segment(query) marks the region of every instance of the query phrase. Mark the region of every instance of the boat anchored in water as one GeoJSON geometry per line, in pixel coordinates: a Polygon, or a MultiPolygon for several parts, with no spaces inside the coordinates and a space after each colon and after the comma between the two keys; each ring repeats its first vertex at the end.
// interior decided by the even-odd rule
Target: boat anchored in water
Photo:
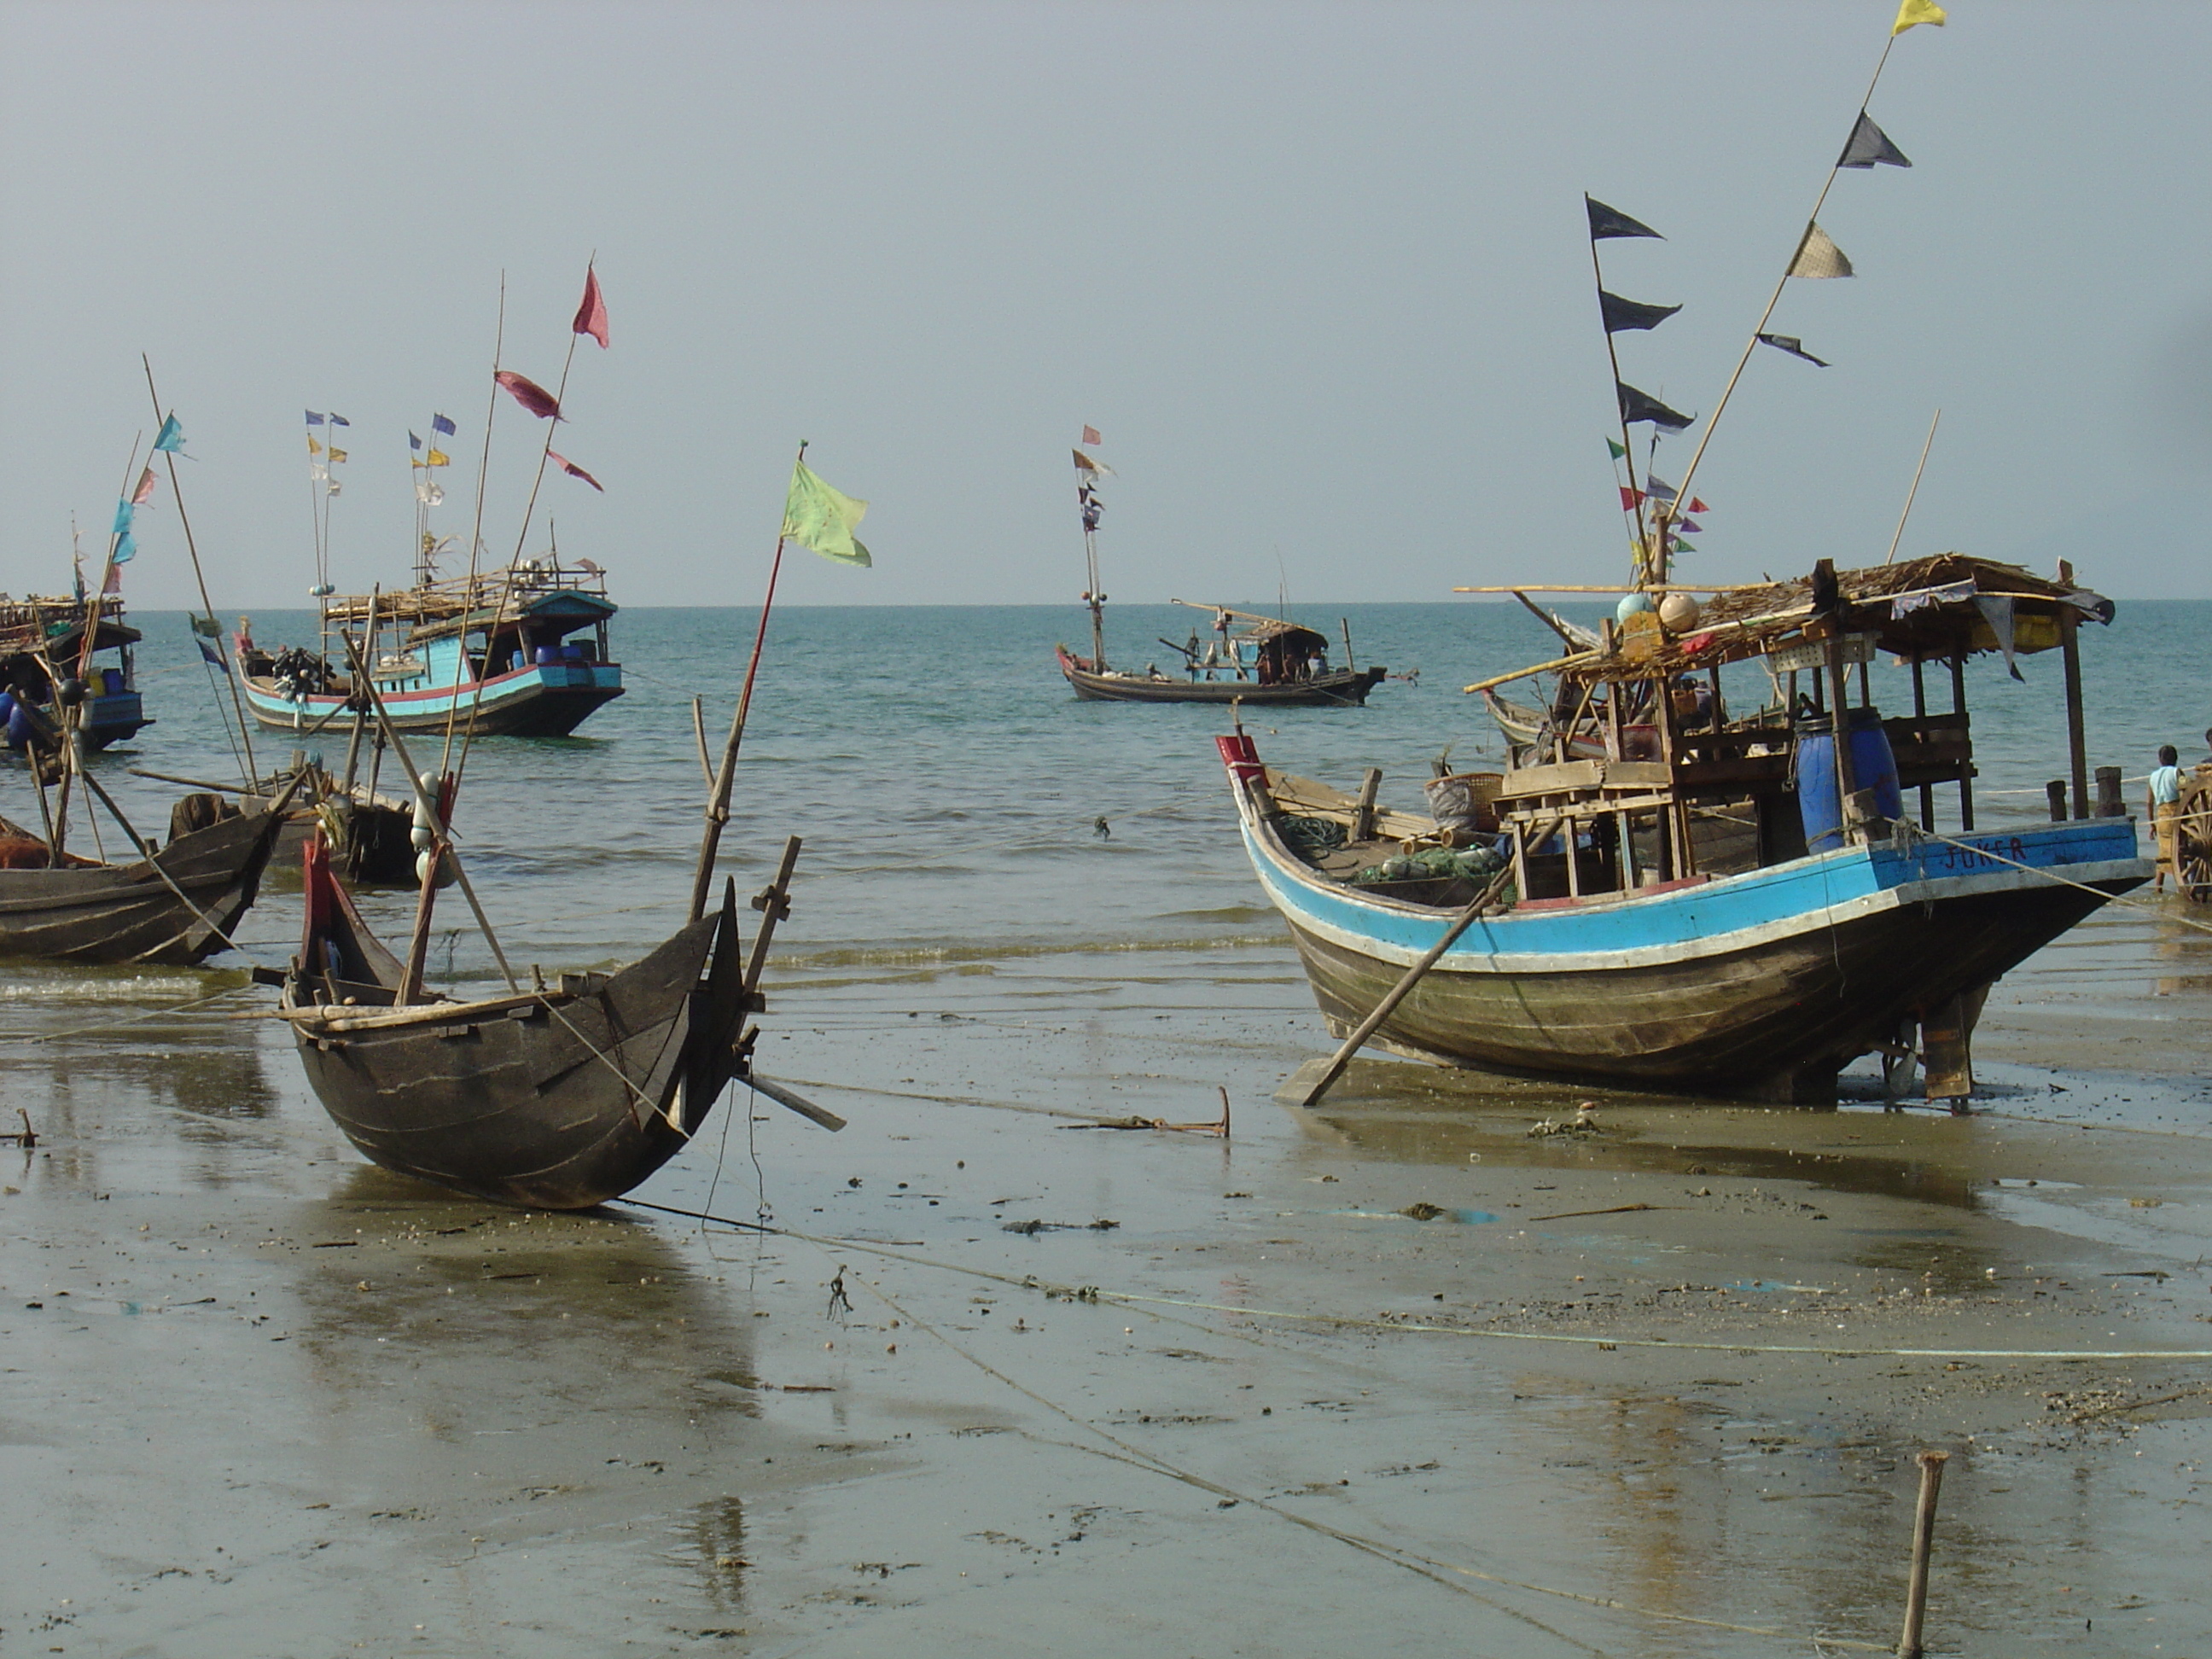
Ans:
{"type": "MultiPolygon", "coordinates": [[[[567,567],[550,556],[476,574],[425,581],[399,592],[329,599],[326,626],[368,629],[368,672],[393,727],[405,732],[471,727],[477,736],[567,736],[599,708],[623,694],[621,665],[611,659],[607,623],[619,608],[607,598],[604,572],[586,560],[567,567]]],[[[325,651],[258,649],[244,629],[236,641],[241,687],[258,725],[296,732],[325,723],[354,704],[354,672],[325,651]]]]}
{"type": "Polygon", "coordinates": [[[1211,612],[1215,639],[1202,645],[1195,629],[1186,644],[1160,641],[1182,658],[1179,674],[1164,672],[1154,664],[1139,672],[1114,668],[1107,662],[1102,616],[1107,596],[1101,587],[1096,539],[1103,513],[1097,480],[1110,470],[1079,448],[1073,452],[1090,585],[1081,597],[1091,617],[1092,651],[1088,659],[1073,653],[1064,643],[1054,646],[1058,666],[1078,697],[1089,702],[1247,703],[1273,707],[1360,705],[1388,674],[1382,665],[1358,668],[1353,662],[1348,623],[1345,626],[1345,666],[1331,669],[1327,659],[1331,643],[1326,635],[1290,621],[1178,599],[1171,603],[1211,612]]]}
{"type": "Polygon", "coordinates": [[[124,601],[118,593],[93,599],[30,596],[15,601],[0,595],[0,694],[8,706],[0,711],[0,729],[9,749],[52,748],[60,726],[55,699],[55,675],[82,694],[76,728],[84,749],[94,752],[130,739],[155,720],[145,715],[136,681],[134,649],[143,635],[125,620],[124,601]]]}

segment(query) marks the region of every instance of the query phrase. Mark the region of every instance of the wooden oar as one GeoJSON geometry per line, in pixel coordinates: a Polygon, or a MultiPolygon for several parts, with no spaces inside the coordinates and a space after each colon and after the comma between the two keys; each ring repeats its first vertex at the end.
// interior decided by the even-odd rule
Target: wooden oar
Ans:
{"type": "Polygon", "coordinates": [[[1437,943],[1407,972],[1336,1051],[1326,1070],[1299,1102],[1302,1106],[1313,1107],[1342,1075],[1355,1054],[1444,953],[1479,917],[1513,876],[1513,867],[1509,864],[1455,919],[1437,943]]]}

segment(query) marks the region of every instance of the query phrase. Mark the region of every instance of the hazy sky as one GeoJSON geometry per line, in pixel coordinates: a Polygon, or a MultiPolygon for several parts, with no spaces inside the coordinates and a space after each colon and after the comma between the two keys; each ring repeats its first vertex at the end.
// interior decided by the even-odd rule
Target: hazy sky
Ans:
{"type": "MultiPolygon", "coordinates": [[[[442,409],[461,425],[441,531],[467,533],[503,270],[507,364],[550,384],[592,249],[612,315],[612,349],[580,349],[558,447],[606,485],[548,478],[529,552],[552,509],[563,556],[595,557],[629,605],[754,602],[798,439],[839,488],[871,500],[872,573],[798,560],[786,591],[797,602],[1072,602],[1084,582],[1067,447],[1088,421],[1114,467],[1101,550],[1115,599],[1432,599],[1462,581],[1620,580],[1626,547],[1603,442],[1613,404],[1579,198],[1586,189],[1668,237],[1604,245],[1611,287],[1686,309],[1656,332],[1620,336],[1625,378],[1689,412],[1711,410],[1850,125],[1894,14],[1894,0],[1788,3],[1123,4],[0,4],[0,588],[64,589],[72,510],[96,559],[134,436],[152,434],[141,350],[187,429],[186,502],[219,607],[298,605],[312,580],[303,407],[353,420],[332,542],[341,589],[407,580],[412,514],[405,433],[442,409]]],[[[1820,217],[1859,275],[1790,286],[1771,325],[1835,365],[1823,371],[1760,349],[1696,480],[1711,511],[1684,579],[1721,581],[1881,558],[1933,410],[1944,416],[1904,548],[2054,562],[2119,596],[2212,595],[2198,503],[2212,451],[2212,264],[2206,209],[2212,6],[1956,0],[1948,25],[1899,39],[1870,111],[1915,166],[1843,175],[1820,217]]],[[[514,548],[541,426],[501,401],[483,534],[502,559],[514,548]]],[[[165,483],[125,590],[149,608],[188,603],[190,571],[165,483]]]]}

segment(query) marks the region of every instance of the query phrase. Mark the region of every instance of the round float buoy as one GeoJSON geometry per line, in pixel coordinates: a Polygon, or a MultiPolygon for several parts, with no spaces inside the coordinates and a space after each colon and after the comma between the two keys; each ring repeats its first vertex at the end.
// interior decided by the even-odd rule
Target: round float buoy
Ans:
{"type": "Polygon", "coordinates": [[[1616,623],[1625,626],[1632,615],[1650,611],[1653,607],[1651,600],[1648,594],[1639,592],[1625,595],[1616,606],[1616,623]]]}
{"type": "Polygon", "coordinates": [[[1689,594],[1676,592],[1668,593],[1659,604],[1658,614],[1661,623],[1670,633],[1685,633],[1695,628],[1701,616],[1701,609],[1697,600],[1689,594]]]}

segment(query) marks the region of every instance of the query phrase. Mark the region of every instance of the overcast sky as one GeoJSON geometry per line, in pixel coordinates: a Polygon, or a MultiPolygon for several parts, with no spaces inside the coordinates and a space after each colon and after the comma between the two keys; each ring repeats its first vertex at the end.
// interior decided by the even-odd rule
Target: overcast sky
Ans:
{"type": "MultiPolygon", "coordinates": [[[[331,572],[343,591],[407,580],[412,520],[406,434],[443,410],[461,426],[438,529],[466,536],[504,270],[507,365],[551,384],[592,250],[612,317],[612,349],[580,348],[557,447],[606,486],[549,477],[528,548],[596,558],[628,605],[752,603],[758,595],[796,441],[833,484],[869,500],[872,572],[800,559],[786,592],[799,603],[1072,602],[1084,581],[1068,447],[1088,422],[1113,466],[1101,550],[1115,599],[1437,599],[1457,582],[1620,580],[1627,551],[1605,446],[1613,401],[1582,214],[1585,189],[1667,235],[1603,245],[1610,287],[1685,309],[1657,331],[1619,336],[1625,378],[1687,412],[1711,411],[1845,136],[1894,16],[1894,0],[1802,3],[1103,4],[0,4],[0,588],[64,590],[73,510],[96,561],[133,440],[152,435],[141,350],[187,431],[186,503],[220,608],[301,605],[312,580],[304,408],[351,418],[331,572]]],[[[2212,6],[1957,0],[1948,24],[1899,39],[1870,109],[1914,167],[1843,174],[1820,216],[1857,276],[1791,283],[1772,322],[1834,367],[1758,352],[1697,477],[1705,530],[1681,575],[1717,582],[1882,557],[1933,411],[1944,414],[1904,547],[2075,565],[2118,596],[2212,596],[2198,506],[2212,450],[2212,269],[2205,215],[2212,6]]],[[[514,549],[542,427],[504,400],[496,419],[483,534],[501,558],[514,549]]],[[[188,604],[191,576],[166,483],[125,587],[145,607],[188,604]]],[[[1661,448],[1660,472],[1675,477],[1701,427],[1661,448]]]]}

